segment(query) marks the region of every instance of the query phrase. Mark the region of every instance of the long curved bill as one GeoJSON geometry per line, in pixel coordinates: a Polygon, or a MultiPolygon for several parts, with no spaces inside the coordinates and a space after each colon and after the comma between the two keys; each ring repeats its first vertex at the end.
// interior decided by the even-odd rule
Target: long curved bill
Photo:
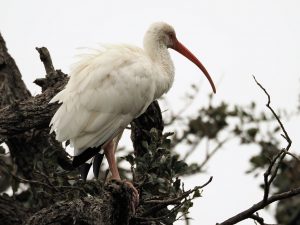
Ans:
{"type": "Polygon", "coordinates": [[[212,88],[214,93],[216,93],[216,89],[213,81],[205,67],[202,64],[186,47],[177,40],[176,40],[174,44],[173,49],[180,53],[191,61],[201,69],[201,70],[204,74],[208,80],[212,88]]]}

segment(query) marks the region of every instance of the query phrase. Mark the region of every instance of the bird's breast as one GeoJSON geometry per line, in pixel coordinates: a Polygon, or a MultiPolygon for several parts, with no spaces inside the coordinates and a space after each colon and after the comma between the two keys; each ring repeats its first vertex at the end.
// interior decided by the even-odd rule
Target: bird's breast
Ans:
{"type": "Polygon", "coordinates": [[[172,86],[174,79],[174,73],[175,75],[174,67],[172,61],[171,61],[167,64],[162,64],[161,68],[156,71],[155,78],[155,84],[156,88],[155,92],[154,99],[160,98],[161,96],[169,91],[172,86]]]}

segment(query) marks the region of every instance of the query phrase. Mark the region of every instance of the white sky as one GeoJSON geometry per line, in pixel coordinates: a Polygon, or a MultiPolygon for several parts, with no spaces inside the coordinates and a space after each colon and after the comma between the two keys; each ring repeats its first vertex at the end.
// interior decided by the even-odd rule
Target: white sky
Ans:
{"type": "MultiPolygon", "coordinates": [[[[69,65],[73,62],[77,47],[93,46],[97,43],[131,43],[141,46],[144,32],[153,21],[166,21],[175,27],[178,39],[188,47],[205,65],[217,85],[216,101],[246,104],[253,100],[263,109],[265,101],[265,97],[252,79],[252,73],[267,88],[272,97],[273,105],[280,108],[295,109],[298,101],[300,69],[299,63],[300,57],[300,2],[296,0],[219,0],[161,1],[157,0],[145,1],[130,0],[124,1],[61,1],[32,1],[0,0],[0,31],[6,40],[10,53],[15,59],[21,71],[23,78],[33,94],[39,93],[39,88],[31,82],[45,74],[42,64],[34,47],[46,46],[50,50],[55,66],[68,73],[69,65]]],[[[262,180],[256,180],[244,173],[249,167],[249,156],[255,153],[257,149],[241,150],[236,143],[220,153],[209,163],[208,175],[214,175],[214,181],[204,190],[203,197],[196,201],[191,215],[194,219],[190,224],[215,224],[250,206],[263,195],[257,185],[262,180]]],[[[206,96],[211,90],[209,84],[195,66],[176,53],[172,52],[176,71],[176,78],[173,88],[168,95],[173,106],[178,108],[183,104],[180,100],[191,83],[201,83],[201,100],[206,102],[206,96]]],[[[294,149],[300,142],[296,140],[299,121],[287,123],[287,128],[294,143],[294,149]]],[[[191,187],[206,182],[206,177],[201,175],[187,180],[187,186],[191,187]]],[[[267,211],[265,217],[268,223],[274,222],[267,211]]],[[[203,154],[200,149],[194,156],[200,158],[203,154]]],[[[254,221],[246,221],[240,224],[252,225],[254,221]]]]}

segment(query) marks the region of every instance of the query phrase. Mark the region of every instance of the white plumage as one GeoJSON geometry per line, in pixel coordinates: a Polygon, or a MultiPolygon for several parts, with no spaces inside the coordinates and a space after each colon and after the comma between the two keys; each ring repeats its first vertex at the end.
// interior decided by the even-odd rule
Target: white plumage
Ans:
{"type": "Polygon", "coordinates": [[[93,147],[104,146],[104,152],[108,160],[113,178],[120,179],[115,163],[113,154],[117,146],[118,141],[125,127],[135,118],[142,114],[153,101],[158,98],[169,90],[173,82],[174,76],[174,67],[169,53],[167,48],[172,48],[186,57],[198,66],[203,72],[208,79],[215,93],[215,87],[207,71],[197,58],[185,47],[178,41],[174,30],[170,25],[160,22],[152,25],[145,34],[144,41],[144,49],[129,45],[105,45],[102,48],[81,56],[80,60],[72,67],[70,74],[70,79],[65,88],[52,99],[50,103],[58,101],[61,105],[51,120],[51,132],[55,131],[57,140],[61,142],[70,140],[70,145],[74,147],[74,156],[80,155],[88,148],[93,147]],[[112,140],[117,136],[116,141],[112,140]]]}
{"type": "Polygon", "coordinates": [[[151,66],[150,60],[141,49],[133,46],[125,45],[109,45],[92,54],[83,55],[79,62],[74,65],[70,74],[70,79],[64,90],[58,93],[51,101],[51,103],[57,101],[63,103],[54,116],[51,121],[52,126],[51,131],[55,130],[57,140],[61,142],[69,140],[75,151],[76,156],[89,147],[95,147],[100,145],[112,138],[122,130],[135,118],[145,111],[149,104],[155,99],[156,89],[156,85],[159,79],[155,79],[155,74],[159,74],[156,68],[151,66]]]}

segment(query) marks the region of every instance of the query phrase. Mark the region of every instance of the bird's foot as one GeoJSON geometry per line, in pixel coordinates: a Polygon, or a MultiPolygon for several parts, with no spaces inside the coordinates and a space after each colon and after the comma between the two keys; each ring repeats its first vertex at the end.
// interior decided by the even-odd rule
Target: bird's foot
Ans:
{"type": "Polygon", "coordinates": [[[131,205],[133,212],[134,215],[135,213],[135,211],[139,203],[139,193],[138,191],[131,182],[127,180],[123,180],[123,181],[132,191],[132,200],[131,205]]]}
{"type": "Polygon", "coordinates": [[[131,207],[133,214],[134,215],[136,211],[137,206],[138,208],[139,200],[139,193],[138,191],[130,181],[126,180],[114,179],[110,179],[113,180],[114,180],[118,182],[118,183],[122,183],[124,184],[132,190],[132,194],[131,207]]]}

